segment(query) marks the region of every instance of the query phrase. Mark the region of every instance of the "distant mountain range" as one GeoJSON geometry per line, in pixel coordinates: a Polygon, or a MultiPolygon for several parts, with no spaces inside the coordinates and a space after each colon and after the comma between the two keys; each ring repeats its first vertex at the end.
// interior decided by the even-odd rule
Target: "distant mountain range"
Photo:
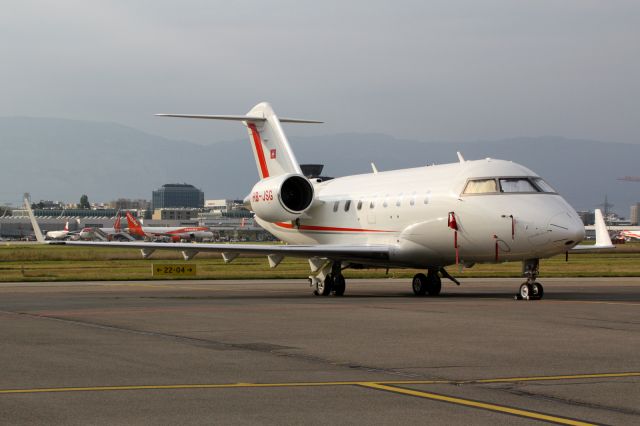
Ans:
{"type": "MultiPolygon", "coordinates": [[[[0,173],[0,202],[17,204],[23,192],[31,192],[33,200],[46,199],[74,202],[85,192],[91,201],[107,201],[121,197],[151,199],[151,191],[166,183],[190,183],[202,189],[206,198],[243,198],[258,178],[248,138],[216,143],[205,146],[184,141],[171,140],[117,124],[45,118],[0,118],[0,146],[2,150],[0,173]]],[[[615,206],[613,210],[628,217],[630,204],[640,201],[640,183],[616,181],[616,177],[639,174],[640,145],[568,139],[560,137],[518,138],[497,141],[451,142],[436,142],[401,140],[386,135],[353,133],[328,135],[319,137],[289,137],[293,149],[300,163],[325,163],[325,175],[336,176],[370,172],[370,163],[374,162],[380,170],[444,163],[457,161],[456,151],[461,151],[467,160],[489,157],[511,160],[525,165],[544,177],[578,210],[591,210],[604,201],[605,193],[615,206]]]]}

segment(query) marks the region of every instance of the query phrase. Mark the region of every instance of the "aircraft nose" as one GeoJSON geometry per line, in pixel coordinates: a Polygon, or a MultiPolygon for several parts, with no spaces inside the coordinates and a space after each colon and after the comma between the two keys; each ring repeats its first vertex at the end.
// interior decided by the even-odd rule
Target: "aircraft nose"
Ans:
{"type": "Polygon", "coordinates": [[[585,238],[585,229],[583,223],[577,215],[566,211],[552,216],[550,220],[549,219],[548,229],[551,234],[551,239],[554,244],[559,246],[563,245],[571,248],[585,238]]]}

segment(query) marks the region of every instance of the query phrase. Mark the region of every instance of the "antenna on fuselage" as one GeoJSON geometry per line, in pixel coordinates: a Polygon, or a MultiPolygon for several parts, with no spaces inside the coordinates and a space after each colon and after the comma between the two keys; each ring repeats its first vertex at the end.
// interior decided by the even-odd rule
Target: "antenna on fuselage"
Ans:
{"type": "Polygon", "coordinates": [[[465,160],[462,154],[460,153],[462,152],[457,151],[457,156],[459,160],[460,163],[464,163],[465,161],[465,160]]]}
{"type": "Polygon", "coordinates": [[[372,161],[371,165],[373,173],[376,174],[378,173],[378,170],[375,164],[372,161]]]}

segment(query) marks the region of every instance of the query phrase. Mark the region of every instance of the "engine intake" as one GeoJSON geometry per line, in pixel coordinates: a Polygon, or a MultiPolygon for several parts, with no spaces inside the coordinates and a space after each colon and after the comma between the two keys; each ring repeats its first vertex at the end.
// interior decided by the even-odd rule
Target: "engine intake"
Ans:
{"type": "Polygon", "coordinates": [[[314,189],[308,179],[301,175],[293,174],[288,174],[262,180],[255,185],[252,191],[250,199],[251,208],[259,218],[270,222],[289,221],[294,220],[303,214],[312,204],[314,197],[314,189]]]}

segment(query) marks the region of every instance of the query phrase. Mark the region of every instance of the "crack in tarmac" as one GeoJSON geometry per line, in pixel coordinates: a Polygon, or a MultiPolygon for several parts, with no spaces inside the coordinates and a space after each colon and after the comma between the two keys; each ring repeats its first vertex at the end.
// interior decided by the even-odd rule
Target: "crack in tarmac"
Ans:
{"type": "Polygon", "coordinates": [[[568,318],[582,320],[611,323],[616,324],[638,325],[640,325],[640,322],[636,321],[621,321],[602,319],[598,318],[582,317],[566,317],[568,318]]]}
{"type": "MultiPolygon", "coordinates": [[[[640,410],[637,410],[611,406],[573,399],[560,397],[539,392],[534,392],[521,389],[518,389],[519,384],[498,387],[494,387],[493,389],[521,397],[522,397],[545,401],[549,401],[577,407],[608,411],[627,415],[640,416],[640,410]]],[[[546,383],[545,386],[553,386],[568,385],[569,383],[563,382],[565,383],[546,383]]],[[[593,381],[589,384],[593,385],[593,381]]],[[[574,383],[569,384],[574,386],[574,383]]]]}
{"type": "Polygon", "coordinates": [[[285,350],[294,350],[298,348],[271,344],[264,342],[242,343],[232,343],[166,333],[142,330],[88,321],[22,312],[0,311],[0,313],[27,317],[35,319],[48,320],[80,326],[147,336],[168,339],[178,342],[190,344],[200,347],[216,350],[242,350],[267,354],[290,359],[299,360],[372,373],[377,373],[407,378],[435,380],[447,380],[445,378],[381,367],[364,365],[346,361],[336,361],[310,354],[289,352],[281,352],[285,350]]]}

